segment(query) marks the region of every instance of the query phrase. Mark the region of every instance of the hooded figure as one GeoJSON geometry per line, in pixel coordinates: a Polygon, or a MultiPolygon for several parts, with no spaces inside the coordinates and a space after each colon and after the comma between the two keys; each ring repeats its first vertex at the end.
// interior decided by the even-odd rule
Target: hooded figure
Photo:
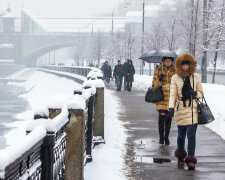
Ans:
{"type": "Polygon", "coordinates": [[[190,54],[186,53],[179,56],[176,61],[175,66],[176,74],[172,77],[170,89],[169,109],[170,113],[174,118],[176,124],[178,128],[177,149],[175,152],[175,156],[178,157],[178,166],[184,166],[184,157],[189,169],[194,169],[197,162],[195,155],[196,133],[198,121],[197,103],[196,100],[202,98],[203,92],[201,81],[197,73],[195,73],[196,69],[196,59],[190,54]],[[186,157],[187,154],[184,148],[186,134],[188,138],[188,156],[186,157]]]}
{"type": "Polygon", "coordinates": [[[159,135],[159,144],[164,144],[168,145],[170,144],[169,137],[170,130],[172,118],[169,113],[169,103],[170,87],[171,79],[174,74],[175,74],[175,69],[173,63],[174,59],[171,57],[163,57],[162,60],[162,64],[157,67],[155,72],[154,75],[152,83],[154,88],[162,88],[164,96],[164,100],[157,103],[156,104],[156,109],[159,113],[158,123],[159,135]]]}

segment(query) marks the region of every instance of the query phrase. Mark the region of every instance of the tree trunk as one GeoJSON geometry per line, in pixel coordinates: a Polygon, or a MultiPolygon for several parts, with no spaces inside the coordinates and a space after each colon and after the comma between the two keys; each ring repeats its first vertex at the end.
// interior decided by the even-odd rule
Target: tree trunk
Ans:
{"type": "Polygon", "coordinates": [[[197,0],[195,14],[195,18],[194,31],[194,35],[193,50],[193,55],[195,58],[196,46],[197,37],[198,25],[198,12],[199,4],[199,0],[197,0]]]}
{"type": "Polygon", "coordinates": [[[217,46],[214,58],[214,68],[212,78],[212,82],[214,85],[215,82],[215,78],[216,68],[218,53],[218,48],[219,44],[218,46],[219,42],[217,42],[217,46]]]}

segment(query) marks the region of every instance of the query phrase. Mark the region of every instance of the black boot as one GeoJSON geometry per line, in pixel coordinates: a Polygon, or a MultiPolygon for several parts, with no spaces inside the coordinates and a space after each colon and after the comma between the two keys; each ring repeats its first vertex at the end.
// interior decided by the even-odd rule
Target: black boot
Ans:
{"type": "Polygon", "coordinates": [[[165,115],[159,115],[158,123],[159,135],[159,144],[164,144],[164,130],[165,128],[164,127],[165,115]]]}
{"type": "Polygon", "coordinates": [[[165,144],[168,145],[170,144],[169,137],[169,136],[171,125],[172,118],[170,117],[166,117],[165,120],[165,144]]]}

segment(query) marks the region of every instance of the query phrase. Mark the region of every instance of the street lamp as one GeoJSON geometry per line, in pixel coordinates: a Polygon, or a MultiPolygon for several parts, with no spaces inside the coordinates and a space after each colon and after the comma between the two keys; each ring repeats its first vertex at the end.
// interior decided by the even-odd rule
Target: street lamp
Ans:
{"type": "MultiPolygon", "coordinates": [[[[145,53],[144,52],[144,23],[145,9],[145,0],[143,0],[142,5],[143,3],[142,16],[142,32],[141,47],[141,54],[145,53]]],[[[144,70],[144,61],[140,61],[140,74],[143,74],[144,70]]]]}

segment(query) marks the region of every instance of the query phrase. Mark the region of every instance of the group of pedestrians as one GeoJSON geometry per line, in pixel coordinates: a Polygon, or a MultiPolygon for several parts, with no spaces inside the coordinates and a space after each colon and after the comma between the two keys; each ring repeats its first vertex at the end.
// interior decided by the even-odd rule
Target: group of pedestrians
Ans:
{"type": "Polygon", "coordinates": [[[124,90],[129,90],[127,91],[131,92],[132,84],[132,83],[134,80],[135,69],[133,65],[132,60],[128,59],[127,59],[124,64],[123,63],[122,65],[120,60],[117,61],[117,65],[114,68],[113,74],[112,76],[112,71],[111,67],[108,62],[106,60],[101,69],[103,73],[103,79],[108,83],[110,82],[110,78],[114,79],[115,77],[115,83],[117,87],[117,91],[121,91],[122,85],[123,80],[124,82],[124,90]]]}
{"type": "Polygon", "coordinates": [[[195,100],[202,98],[203,94],[203,90],[202,86],[201,81],[197,73],[195,73],[196,67],[196,59],[190,54],[186,53],[179,56],[176,61],[174,66],[174,59],[170,57],[162,57],[162,63],[155,71],[152,84],[153,84],[153,88],[162,88],[164,95],[164,100],[156,103],[156,109],[159,114],[158,122],[159,136],[159,144],[170,145],[169,136],[170,130],[172,117],[174,117],[175,122],[177,126],[178,133],[177,138],[177,148],[174,155],[178,158],[178,167],[183,169],[185,162],[187,165],[189,170],[194,170],[197,162],[197,158],[195,156],[196,138],[196,134],[198,123],[197,101],[195,100]],[[186,153],[185,146],[185,141],[186,135],[188,140],[188,147],[186,153]]]}
{"type": "MultiPolygon", "coordinates": [[[[170,145],[169,135],[170,133],[171,123],[173,116],[177,127],[178,132],[177,139],[177,148],[175,151],[175,155],[178,159],[178,167],[183,168],[186,162],[189,170],[194,170],[198,159],[195,157],[196,139],[196,133],[198,125],[197,99],[201,99],[203,96],[203,90],[200,78],[196,72],[196,59],[190,54],[186,53],[178,56],[174,64],[174,58],[170,57],[162,57],[162,64],[157,67],[152,82],[153,88],[162,88],[164,96],[164,100],[156,103],[156,109],[159,115],[158,120],[159,144],[166,145],[170,145]],[[185,149],[185,141],[187,135],[188,143],[187,152],[185,149]]],[[[106,60],[101,69],[104,75],[104,79],[109,82],[111,78],[115,77],[115,82],[117,86],[117,91],[121,91],[122,83],[124,79],[124,90],[131,91],[132,83],[134,80],[135,69],[131,60],[127,59],[125,63],[122,65],[119,59],[113,71],[113,77],[111,67],[106,60]]]]}

